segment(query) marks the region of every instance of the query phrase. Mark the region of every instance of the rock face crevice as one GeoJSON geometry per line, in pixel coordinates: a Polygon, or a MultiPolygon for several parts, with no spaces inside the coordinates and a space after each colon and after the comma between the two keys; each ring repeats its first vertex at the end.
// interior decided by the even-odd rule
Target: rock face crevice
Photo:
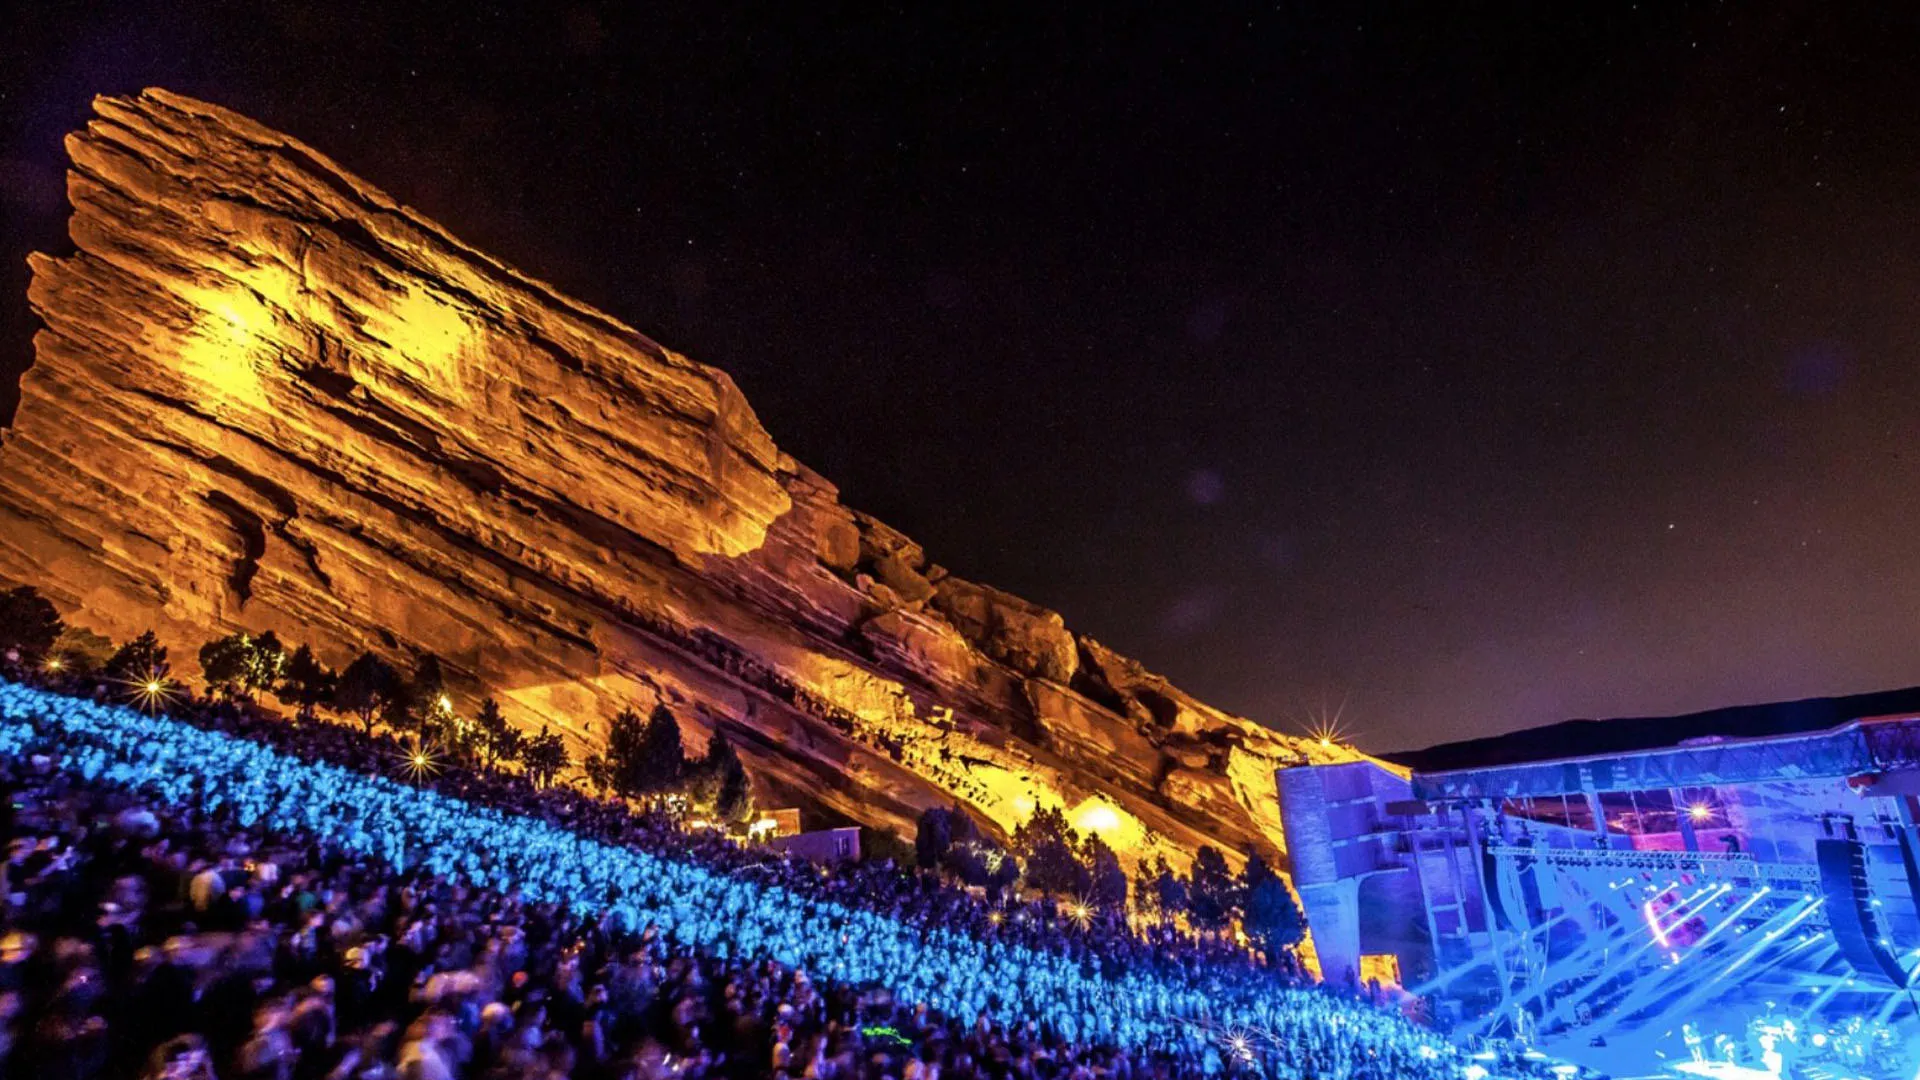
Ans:
{"type": "Polygon", "coordinates": [[[78,624],[122,638],[152,627],[185,658],[214,631],[271,628],[340,664],[358,650],[438,654],[470,693],[486,686],[524,723],[548,723],[588,747],[617,708],[665,699],[702,733],[725,727],[769,793],[877,826],[906,829],[919,809],[959,799],[989,824],[1009,830],[1038,803],[1062,802],[1133,858],[1161,851],[1180,864],[1201,844],[1282,854],[1273,775],[1278,767],[1340,754],[1210,708],[1069,628],[1058,614],[947,572],[908,537],[842,505],[832,484],[779,450],[730,379],[479,253],[299,142],[214,106],[152,89],[135,97],[97,99],[95,120],[69,137],[72,256],[32,258],[31,304],[43,322],[13,427],[0,438],[0,578],[40,585],[78,624]]]}

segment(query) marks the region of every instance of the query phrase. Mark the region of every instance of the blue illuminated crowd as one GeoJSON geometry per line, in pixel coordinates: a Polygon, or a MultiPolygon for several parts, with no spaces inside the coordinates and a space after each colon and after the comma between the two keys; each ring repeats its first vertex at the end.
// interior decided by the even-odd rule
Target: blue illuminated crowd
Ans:
{"type": "Polygon", "coordinates": [[[1178,942],[1141,940],[1121,928],[1074,928],[1040,904],[995,916],[965,894],[880,866],[826,871],[667,828],[617,805],[479,770],[451,770],[424,786],[388,777],[392,744],[340,725],[284,723],[232,705],[192,704],[159,715],[16,682],[0,682],[0,777],[10,797],[5,936],[0,942],[0,1034],[7,1076],[176,1078],[759,1077],[817,1078],[1182,1077],[1225,1073],[1334,1080],[1460,1077],[1475,1070],[1447,1042],[1389,1009],[1289,981],[1287,973],[1178,942]]]}

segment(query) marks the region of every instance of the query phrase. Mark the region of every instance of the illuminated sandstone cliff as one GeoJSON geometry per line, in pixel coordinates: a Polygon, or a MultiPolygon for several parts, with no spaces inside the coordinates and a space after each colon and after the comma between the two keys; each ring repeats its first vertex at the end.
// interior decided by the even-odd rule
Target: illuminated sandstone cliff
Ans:
{"type": "Polygon", "coordinates": [[[547,721],[586,745],[620,706],[666,698],[698,734],[723,724],[775,801],[794,799],[903,831],[919,809],[956,796],[1005,829],[1041,802],[1058,801],[1132,857],[1161,846],[1179,862],[1199,844],[1280,850],[1273,770],[1326,751],[1202,705],[1130,661],[1068,631],[1057,614],[947,574],[906,537],[839,504],[835,487],[780,451],[726,375],[690,360],[468,247],[304,145],[216,107],[156,90],[96,102],[97,119],[69,138],[72,256],[33,258],[32,306],[44,322],[15,423],[0,445],[0,577],[37,584],[80,624],[122,638],[152,626],[184,657],[215,631],[272,628],[340,663],[365,646],[404,662],[415,649],[439,653],[454,676],[494,689],[521,722],[547,721]]]}

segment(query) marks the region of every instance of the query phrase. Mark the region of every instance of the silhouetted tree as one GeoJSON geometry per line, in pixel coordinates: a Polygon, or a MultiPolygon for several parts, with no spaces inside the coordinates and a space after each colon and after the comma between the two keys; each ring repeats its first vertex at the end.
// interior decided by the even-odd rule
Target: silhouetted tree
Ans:
{"type": "Polygon", "coordinates": [[[527,734],[521,728],[509,726],[499,743],[496,760],[500,763],[523,763],[529,743],[527,734]]]}
{"type": "Polygon", "coordinates": [[[506,720],[496,700],[488,696],[480,702],[474,720],[478,745],[484,763],[490,767],[505,761],[518,760],[521,738],[519,731],[506,720]]]}
{"type": "Polygon", "coordinates": [[[109,678],[128,683],[166,680],[170,672],[167,649],[158,643],[156,634],[150,629],[116,651],[106,664],[105,673],[109,678]]]}
{"type": "Polygon", "coordinates": [[[602,794],[614,794],[612,762],[603,752],[590,755],[581,762],[582,770],[589,785],[596,792],[602,794]]]}
{"type": "Polygon", "coordinates": [[[735,747],[722,731],[716,730],[709,741],[706,753],[700,761],[690,763],[680,787],[691,806],[700,812],[722,821],[738,824],[750,821],[753,815],[750,781],[735,747]]]}
{"type": "Polygon", "coordinates": [[[710,741],[708,755],[697,761],[690,760],[679,789],[692,809],[703,815],[717,817],[717,808],[724,777],[718,769],[709,767],[714,745],[720,738],[717,732],[710,741]]]}
{"type": "Polygon", "coordinates": [[[1095,907],[1108,914],[1125,912],[1128,892],[1128,879],[1118,857],[1101,837],[1089,834],[1083,845],[1083,857],[1089,877],[1088,900],[1095,907]]]}
{"type": "MultiPolygon", "coordinates": [[[[950,808],[935,808],[922,814],[922,821],[930,814],[936,815],[934,828],[944,828],[947,842],[937,864],[939,868],[965,884],[984,888],[988,885],[995,867],[1014,862],[995,845],[980,836],[974,822],[957,803],[950,808]]],[[[920,832],[917,821],[915,844],[915,862],[919,861],[921,847],[920,832]]]]}
{"type": "Polygon", "coordinates": [[[1137,861],[1136,866],[1137,887],[1131,891],[1131,902],[1134,912],[1144,919],[1156,919],[1160,917],[1157,893],[1154,887],[1154,866],[1144,858],[1137,861]]]}
{"type": "Polygon", "coordinates": [[[984,840],[972,816],[968,814],[958,800],[949,808],[951,837],[954,844],[979,844],[984,840]]]}
{"type": "Polygon", "coordinates": [[[418,660],[408,684],[409,693],[418,708],[425,710],[443,705],[442,699],[446,697],[446,681],[440,660],[436,654],[425,653],[418,660]]]}
{"type": "Polygon", "coordinates": [[[637,773],[639,793],[656,794],[673,790],[678,786],[687,769],[682,739],[677,720],[661,702],[651,711],[644,731],[637,773]]]}
{"type": "Polygon", "coordinates": [[[24,666],[31,667],[40,665],[60,638],[65,625],[53,605],[30,586],[20,586],[0,594],[0,654],[10,654],[14,660],[24,666]]]}
{"type": "Polygon", "coordinates": [[[297,719],[303,722],[312,722],[320,705],[332,703],[337,675],[318,661],[310,647],[302,644],[286,662],[280,684],[275,693],[282,701],[295,705],[297,719]]]}
{"type": "Polygon", "coordinates": [[[1195,927],[1202,930],[1217,931],[1225,928],[1230,922],[1235,901],[1236,882],[1222,854],[1210,846],[1204,845],[1197,850],[1189,882],[1189,915],[1195,927]]]}
{"type": "Polygon", "coordinates": [[[714,815],[718,820],[733,825],[744,825],[753,820],[755,811],[752,795],[750,778],[730,741],[723,734],[716,732],[709,745],[708,753],[701,765],[701,772],[707,776],[717,778],[717,790],[713,806],[714,815]]]}
{"type": "Polygon", "coordinates": [[[1156,856],[1151,886],[1155,899],[1155,905],[1163,922],[1170,922],[1189,909],[1190,897],[1187,885],[1168,863],[1164,855],[1156,856]]]}
{"type": "Polygon", "coordinates": [[[278,683],[287,664],[286,653],[277,636],[271,630],[255,637],[243,631],[209,641],[200,648],[198,656],[210,695],[218,693],[234,700],[253,700],[258,692],[278,683]]]}
{"type": "Polygon", "coordinates": [[[608,785],[615,794],[627,798],[636,798],[648,793],[648,785],[651,775],[646,759],[649,722],[632,708],[624,708],[614,717],[609,726],[605,755],[608,785]]]}
{"type": "Polygon", "coordinates": [[[243,680],[243,686],[249,698],[256,697],[260,692],[269,690],[282,679],[288,660],[286,649],[274,631],[268,630],[250,639],[251,651],[249,664],[243,680]]]}
{"type": "Polygon", "coordinates": [[[1270,955],[1279,949],[1294,947],[1304,938],[1305,919],[1289,887],[1257,853],[1250,856],[1240,879],[1240,895],[1243,929],[1248,936],[1270,955]]]}
{"type": "Polygon", "coordinates": [[[219,695],[231,699],[241,697],[252,657],[252,647],[248,635],[242,631],[208,641],[199,648],[198,657],[210,696],[219,695]]]}
{"type": "Polygon", "coordinates": [[[985,888],[990,881],[991,873],[987,851],[983,848],[970,844],[950,847],[943,857],[941,867],[965,885],[985,888]]]}
{"type": "Polygon", "coordinates": [[[83,676],[101,672],[116,650],[110,639],[80,626],[66,625],[43,664],[50,670],[57,670],[73,676],[83,676]]]}
{"type": "Polygon", "coordinates": [[[966,884],[985,888],[991,887],[995,874],[1011,874],[1008,885],[1018,881],[1018,862],[997,845],[983,838],[971,816],[957,803],[946,810],[950,842],[941,867],[966,884]]]}
{"type": "Polygon", "coordinates": [[[1076,855],[1079,839],[1059,807],[1039,808],[1025,823],[1018,827],[1012,837],[1013,847],[1023,863],[1028,886],[1050,896],[1056,893],[1085,894],[1089,883],[1086,870],[1076,855]]]}
{"type": "Polygon", "coordinates": [[[338,677],[334,699],[335,707],[358,717],[366,734],[371,737],[375,719],[388,709],[401,690],[401,679],[398,672],[386,661],[367,650],[355,659],[338,677]]]}
{"type": "Polygon", "coordinates": [[[860,842],[861,862],[877,866],[889,864],[894,867],[905,867],[913,861],[912,845],[892,829],[860,826],[860,842]]]}
{"type": "Polygon", "coordinates": [[[568,766],[570,760],[562,736],[551,732],[543,725],[541,732],[527,741],[522,760],[528,775],[538,787],[547,787],[556,776],[568,766]]]}
{"type": "Polygon", "coordinates": [[[921,869],[930,870],[939,867],[953,845],[952,813],[943,808],[934,806],[923,811],[917,819],[915,842],[916,863],[921,869]]]}
{"type": "Polygon", "coordinates": [[[426,723],[434,738],[455,760],[471,763],[478,761],[483,748],[481,735],[477,725],[458,714],[448,702],[436,706],[429,716],[426,723]]]}
{"type": "Polygon", "coordinates": [[[443,729],[449,704],[446,699],[446,684],[440,660],[434,653],[424,653],[417,658],[412,673],[403,679],[396,679],[395,693],[384,703],[383,714],[388,724],[398,730],[412,732],[426,738],[441,739],[446,735],[443,729]]]}
{"type": "Polygon", "coordinates": [[[985,887],[994,898],[1002,897],[1020,880],[1023,870],[1019,861],[1011,854],[994,845],[979,845],[984,852],[988,872],[985,887]]]}

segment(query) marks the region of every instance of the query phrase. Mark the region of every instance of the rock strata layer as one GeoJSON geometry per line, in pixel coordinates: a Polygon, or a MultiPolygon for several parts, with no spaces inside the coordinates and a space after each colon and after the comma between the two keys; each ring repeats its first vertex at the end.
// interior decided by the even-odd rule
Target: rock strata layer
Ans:
{"type": "Polygon", "coordinates": [[[1058,614],[945,571],[908,537],[840,504],[834,485],[781,452],[730,379],[479,253],[301,143],[213,105],[152,90],[94,102],[98,117],[67,139],[73,255],[32,258],[31,304],[43,322],[14,425],[0,442],[0,578],[37,584],[79,624],[121,639],[152,626],[184,658],[214,631],[274,629],[340,663],[368,646],[402,663],[433,651],[470,694],[489,688],[521,724],[552,724],[585,750],[620,706],[668,701],[701,738],[724,727],[771,798],[906,832],[920,809],[958,799],[1002,831],[1054,801],[1134,858],[1162,851],[1181,865],[1199,844],[1282,855],[1274,770],[1340,754],[1209,707],[1067,627],[1058,614]]]}

